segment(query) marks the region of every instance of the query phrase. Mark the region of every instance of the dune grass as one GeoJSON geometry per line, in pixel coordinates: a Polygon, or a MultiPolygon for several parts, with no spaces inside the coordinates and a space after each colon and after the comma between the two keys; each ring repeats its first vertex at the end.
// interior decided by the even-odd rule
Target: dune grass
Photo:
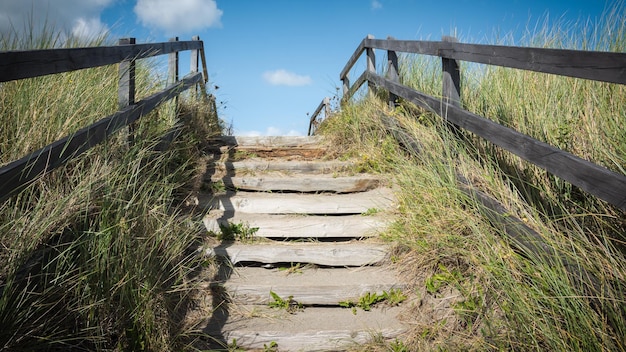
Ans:
{"type": "MultiPolygon", "coordinates": [[[[626,349],[626,266],[624,246],[626,227],[624,213],[528,163],[467,133],[463,142],[453,136],[440,118],[404,102],[393,110],[374,94],[364,99],[344,106],[337,114],[323,122],[319,130],[346,154],[364,159],[370,170],[393,174],[398,187],[399,207],[397,220],[384,236],[396,245],[401,268],[413,286],[414,305],[405,317],[413,330],[405,339],[406,350],[570,350],[598,351],[626,349]],[[476,194],[481,194],[498,202],[506,211],[497,214],[484,208],[476,194]],[[400,144],[394,134],[417,141],[418,148],[400,144]],[[519,242],[511,233],[520,233],[532,239],[530,245],[519,242]]],[[[624,174],[626,136],[620,123],[625,115],[626,89],[622,86],[500,68],[480,69],[464,66],[462,98],[465,108],[624,174]]],[[[522,45],[569,47],[575,43],[596,50],[625,51],[623,6],[618,6],[600,27],[581,31],[579,26],[544,28],[522,45]],[[581,32],[586,38],[572,38],[581,32]]],[[[401,79],[403,83],[436,96],[441,93],[440,62],[426,58],[404,56],[401,60],[401,79]]],[[[370,350],[392,350],[390,345],[370,350]]]]}
{"type": "MultiPolygon", "coordinates": [[[[198,142],[210,134],[220,134],[220,124],[201,101],[189,94],[180,98],[182,109],[163,107],[142,118],[138,124],[134,144],[129,145],[123,131],[75,160],[32,183],[29,187],[0,205],[0,349],[10,351],[51,351],[83,350],[94,351],[181,350],[188,343],[190,330],[183,323],[190,304],[189,294],[194,290],[193,280],[201,264],[193,252],[202,234],[190,221],[182,204],[200,156],[198,142]],[[160,148],[162,136],[176,126],[183,132],[167,149],[160,148]]],[[[117,108],[117,66],[110,66],[5,83],[0,86],[0,109],[3,115],[0,125],[0,164],[8,163],[113,113],[117,108]]],[[[31,37],[3,37],[2,50],[9,50],[66,46],[94,46],[108,43],[105,37],[86,42],[73,37],[60,41],[61,36],[49,27],[31,37]]],[[[139,61],[137,72],[138,99],[153,92],[157,79],[151,61],[139,61]]]]}

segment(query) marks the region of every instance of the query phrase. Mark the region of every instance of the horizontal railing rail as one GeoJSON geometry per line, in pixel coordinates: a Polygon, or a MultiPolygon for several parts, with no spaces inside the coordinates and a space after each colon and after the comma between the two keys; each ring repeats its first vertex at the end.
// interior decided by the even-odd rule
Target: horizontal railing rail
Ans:
{"type": "Polygon", "coordinates": [[[71,48],[0,52],[0,82],[41,76],[109,65],[132,59],[137,60],[176,52],[192,50],[203,50],[203,42],[198,40],[190,41],[175,41],[147,44],[125,44],[114,46],[108,46],[85,48],[71,48]]]}
{"type": "Polygon", "coordinates": [[[462,109],[460,102],[460,72],[457,60],[468,61],[614,83],[626,84],[626,53],[620,53],[513,47],[456,43],[454,38],[445,37],[441,42],[390,40],[375,40],[369,35],[359,45],[340,74],[344,87],[344,100],[349,99],[366,82],[372,87],[385,88],[390,94],[390,104],[394,104],[397,95],[442,117],[455,126],[469,131],[486,140],[534,164],[591,194],[626,211],[626,176],[612,171],[495,122],[487,118],[462,109]],[[437,98],[412,89],[399,83],[396,51],[432,55],[442,57],[443,92],[441,98],[437,98]],[[374,49],[387,50],[388,61],[387,78],[376,74],[374,49]],[[364,51],[367,56],[367,70],[350,86],[348,74],[364,51]]]}
{"type": "Polygon", "coordinates": [[[135,38],[120,39],[120,46],[114,46],[87,48],[0,52],[0,82],[66,72],[114,64],[119,64],[118,111],[96,122],[0,168],[0,201],[3,201],[36,179],[73,159],[106,139],[124,127],[131,126],[131,140],[133,124],[143,116],[192,87],[202,85],[202,93],[205,93],[204,85],[208,79],[203,44],[197,36],[192,41],[178,42],[178,38],[173,38],[170,42],[150,44],[135,44],[135,38]],[[135,68],[136,60],[169,53],[170,83],[166,88],[139,101],[135,102],[135,68]],[[191,72],[182,79],[178,80],[178,52],[191,50],[191,72]],[[200,61],[202,62],[203,72],[199,72],[200,61]]]}

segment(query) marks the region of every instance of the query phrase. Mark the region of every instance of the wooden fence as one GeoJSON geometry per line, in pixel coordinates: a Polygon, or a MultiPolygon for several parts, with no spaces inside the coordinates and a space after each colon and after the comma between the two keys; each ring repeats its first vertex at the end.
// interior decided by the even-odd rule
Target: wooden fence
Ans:
{"type": "Polygon", "coordinates": [[[190,41],[179,41],[175,37],[168,42],[147,44],[136,44],[134,38],[120,39],[118,45],[114,46],[0,52],[0,82],[23,79],[115,64],[119,64],[118,111],[82,129],[24,157],[0,168],[0,202],[6,199],[13,193],[22,189],[32,181],[73,159],[104,140],[125,126],[132,126],[133,123],[165,102],[176,97],[189,88],[200,85],[203,91],[208,78],[203,43],[197,36],[190,41]],[[135,66],[137,60],[169,53],[169,80],[166,88],[139,101],[135,101],[135,66]],[[182,51],[191,51],[190,73],[180,80],[178,78],[178,53],[182,51]],[[203,73],[199,72],[199,60],[202,61],[203,73]]]}
{"type": "Polygon", "coordinates": [[[455,38],[445,37],[440,41],[412,41],[392,39],[380,40],[367,36],[359,45],[339,75],[343,85],[343,100],[349,99],[366,81],[370,88],[383,88],[388,91],[391,105],[400,97],[437,114],[456,126],[465,129],[490,142],[540,167],[591,194],[626,211],[626,176],[614,172],[490,120],[461,108],[460,99],[460,72],[458,60],[520,69],[626,85],[626,53],[599,52],[457,43],[455,38]],[[399,83],[397,52],[421,54],[442,57],[443,98],[437,98],[412,89],[399,83]],[[349,76],[350,71],[364,51],[366,54],[366,70],[351,87],[349,76]],[[388,60],[385,78],[376,73],[375,49],[386,50],[388,60]]]}

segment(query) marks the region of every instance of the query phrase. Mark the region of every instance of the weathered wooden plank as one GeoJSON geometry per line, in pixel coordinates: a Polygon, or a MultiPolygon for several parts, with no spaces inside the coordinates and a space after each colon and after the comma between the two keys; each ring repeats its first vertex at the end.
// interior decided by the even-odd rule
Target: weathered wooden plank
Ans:
{"type": "Polygon", "coordinates": [[[104,46],[88,48],[71,48],[0,52],[0,82],[40,76],[114,64],[127,59],[140,59],[179,51],[192,50],[203,50],[203,41],[181,41],[176,43],[170,42],[113,46],[104,46]]]}
{"type": "Polygon", "coordinates": [[[215,248],[210,248],[205,251],[205,255],[226,257],[233,264],[244,262],[273,263],[304,263],[328,266],[361,266],[379,264],[387,258],[387,246],[383,244],[359,243],[346,242],[348,243],[294,243],[290,244],[280,243],[241,244],[235,243],[222,245],[215,248]]]}
{"type": "Polygon", "coordinates": [[[279,160],[247,159],[249,160],[237,161],[215,162],[216,168],[238,172],[247,172],[251,171],[255,172],[274,171],[296,172],[309,173],[329,173],[349,170],[354,167],[355,162],[334,160],[322,161],[307,161],[295,160],[289,161],[279,160]]]}
{"type": "Polygon", "coordinates": [[[350,309],[340,309],[317,307],[309,307],[293,315],[268,308],[242,306],[240,310],[257,312],[256,316],[231,316],[223,327],[217,331],[215,326],[207,326],[204,332],[212,336],[217,336],[225,342],[232,342],[235,338],[238,346],[248,349],[261,349],[275,342],[280,351],[343,351],[358,344],[363,344],[379,336],[385,339],[394,339],[407,331],[407,327],[402,324],[396,317],[402,312],[400,307],[373,308],[370,312],[359,311],[355,316],[350,309]]]}
{"type": "Polygon", "coordinates": [[[340,268],[305,268],[295,273],[288,273],[275,269],[267,269],[255,267],[237,267],[230,277],[223,285],[234,303],[266,305],[274,300],[269,296],[271,291],[284,298],[292,296],[294,300],[303,305],[331,305],[338,306],[339,302],[351,300],[358,302],[359,297],[369,292],[378,294],[395,289],[401,290],[405,288],[394,271],[380,267],[340,268]]]}
{"type": "Polygon", "coordinates": [[[232,189],[248,191],[286,191],[309,192],[324,192],[347,193],[362,192],[374,189],[380,184],[380,180],[376,177],[369,175],[334,177],[331,175],[314,175],[314,176],[298,174],[288,176],[275,177],[263,175],[258,176],[226,177],[215,177],[211,182],[223,181],[226,186],[232,189]]]}
{"type": "Polygon", "coordinates": [[[135,104],[104,118],[99,121],[20,159],[0,168],[0,201],[6,199],[11,193],[20,189],[35,179],[56,168],[83,153],[87,150],[103,141],[121,128],[130,124],[151,111],[159,105],[198,83],[202,81],[202,76],[199,72],[188,76],[178,83],[150,96],[135,104]]]}
{"type": "Polygon", "coordinates": [[[613,83],[626,84],[626,53],[540,48],[491,45],[428,41],[384,40],[364,39],[364,46],[379,49],[431,55],[452,59],[540,72],[613,83]]]}
{"type": "Polygon", "coordinates": [[[323,143],[323,136],[220,136],[208,139],[210,143],[222,146],[225,145],[229,146],[250,147],[271,147],[280,148],[293,147],[318,146],[323,143]]]}
{"type": "Polygon", "coordinates": [[[299,159],[313,160],[321,158],[328,154],[327,148],[315,147],[273,147],[251,146],[235,147],[237,152],[242,152],[249,157],[251,156],[263,158],[282,158],[289,157],[299,159]]]}
{"type": "Polygon", "coordinates": [[[372,81],[390,91],[409,100],[415,104],[431,110],[441,116],[445,117],[451,122],[532,163],[569,182],[587,192],[626,211],[626,176],[614,172],[545,143],[537,140],[479,115],[467,111],[450,104],[446,104],[437,99],[376,75],[371,75],[366,72],[367,79],[372,81]]]}
{"type": "Polygon", "coordinates": [[[236,213],[229,217],[223,216],[224,212],[212,211],[202,220],[208,231],[220,233],[220,225],[225,226],[229,223],[238,224],[242,223],[258,230],[254,233],[254,237],[275,238],[358,238],[374,236],[387,226],[388,220],[378,216],[347,215],[341,216],[312,216],[292,215],[258,214],[236,213]]]}
{"type": "Polygon", "coordinates": [[[371,209],[387,209],[393,204],[393,196],[391,190],[381,188],[369,191],[351,194],[297,194],[261,193],[239,192],[233,195],[229,194],[219,196],[212,202],[211,207],[219,210],[249,213],[276,214],[359,214],[364,213],[371,209]]]}

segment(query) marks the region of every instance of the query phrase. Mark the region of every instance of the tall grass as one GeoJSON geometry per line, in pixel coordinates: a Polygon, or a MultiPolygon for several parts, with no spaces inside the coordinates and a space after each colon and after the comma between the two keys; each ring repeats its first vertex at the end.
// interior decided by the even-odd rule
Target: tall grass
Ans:
{"type": "MultiPolygon", "coordinates": [[[[413,330],[406,339],[409,350],[626,350],[626,266],[624,244],[626,225],[623,212],[584,193],[522,160],[467,134],[462,142],[453,137],[440,118],[406,103],[392,110],[373,96],[345,107],[321,125],[319,131],[335,141],[347,154],[364,158],[372,171],[384,171],[395,175],[400,203],[398,219],[385,236],[396,244],[406,278],[413,284],[413,292],[418,302],[405,317],[413,330]],[[475,194],[463,191],[462,182],[501,204],[506,211],[499,214],[486,210],[475,194]],[[419,150],[399,144],[391,132],[410,136],[420,144],[419,150]],[[531,237],[534,242],[525,246],[510,235],[514,231],[531,237]]],[[[626,136],[619,123],[626,115],[622,102],[626,100],[626,91],[622,86],[500,68],[490,68],[477,71],[463,71],[462,97],[465,108],[624,174],[626,136]]],[[[624,51],[624,11],[621,5],[613,9],[606,23],[581,31],[579,26],[544,28],[530,41],[516,44],[567,47],[574,43],[598,50],[624,51]]],[[[436,96],[441,93],[440,61],[405,56],[401,69],[403,83],[436,96]]]]}
{"type": "MultiPolygon", "coordinates": [[[[209,115],[201,103],[188,96],[180,101],[191,113],[185,116],[182,134],[165,150],[159,147],[162,135],[182,123],[174,109],[160,109],[140,119],[134,144],[129,146],[123,133],[90,150],[81,157],[37,180],[26,189],[0,205],[0,349],[9,351],[94,350],[151,350],[158,351],[179,350],[185,346],[186,333],[184,319],[190,303],[188,298],[193,289],[192,281],[200,264],[191,250],[201,238],[181,205],[199,157],[197,142],[209,133],[219,133],[219,124],[201,121],[209,115]]],[[[46,145],[114,112],[117,107],[117,67],[112,66],[4,83],[0,89],[0,107],[3,117],[0,123],[0,163],[7,163],[46,145]]],[[[3,49],[24,49],[58,46],[54,30],[47,27],[44,32],[27,39],[3,37],[3,49]]],[[[137,74],[138,97],[149,95],[155,75],[149,63],[139,63],[137,74]]],[[[86,43],[69,37],[62,45],[98,45],[106,42],[106,38],[86,43]]]]}

